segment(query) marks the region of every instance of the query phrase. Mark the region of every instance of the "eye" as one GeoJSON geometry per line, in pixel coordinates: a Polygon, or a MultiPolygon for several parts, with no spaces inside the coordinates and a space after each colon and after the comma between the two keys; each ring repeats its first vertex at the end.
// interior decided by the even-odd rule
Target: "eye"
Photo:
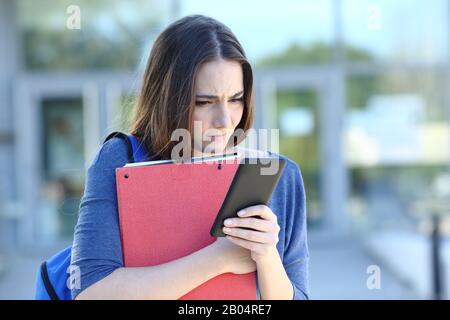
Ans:
{"type": "Polygon", "coordinates": [[[243,102],[243,97],[239,97],[241,98],[236,98],[229,101],[232,103],[239,103],[243,102]]]}
{"type": "Polygon", "coordinates": [[[211,103],[209,102],[211,101],[197,101],[195,102],[196,106],[205,106],[211,103]]]}

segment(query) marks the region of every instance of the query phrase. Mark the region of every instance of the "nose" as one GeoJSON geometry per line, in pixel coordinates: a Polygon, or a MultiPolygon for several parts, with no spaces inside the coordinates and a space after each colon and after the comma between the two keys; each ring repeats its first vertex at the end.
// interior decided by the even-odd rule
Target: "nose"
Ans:
{"type": "Polygon", "coordinates": [[[214,128],[229,128],[231,125],[231,119],[229,111],[227,107],[226,102],[225,103],[221,102],[217,107],[214,114],[213,124],[214,128]]]}

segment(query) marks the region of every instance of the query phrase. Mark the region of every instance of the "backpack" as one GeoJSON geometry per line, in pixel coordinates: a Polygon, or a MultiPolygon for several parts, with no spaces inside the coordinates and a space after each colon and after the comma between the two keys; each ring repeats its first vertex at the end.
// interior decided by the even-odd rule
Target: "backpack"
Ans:
{"type": "MultiPolygon", "coordinates": [[[[69,246],[42,263],[37,273],[35,296],[35,300],[71,300],[72,298],[70,289],[76,284],[76,276],[79,271],[74,268],[71,268],[71,246],[69,246]]],[[[114,137],[120,138],[127,143],[128,151],[128,162],[136,162],[148,160],[147,154],[144,147],[140,143],[138,139],[133,135],[120,132],[113,132],[105,138],[104,143],[114,137]]]]}

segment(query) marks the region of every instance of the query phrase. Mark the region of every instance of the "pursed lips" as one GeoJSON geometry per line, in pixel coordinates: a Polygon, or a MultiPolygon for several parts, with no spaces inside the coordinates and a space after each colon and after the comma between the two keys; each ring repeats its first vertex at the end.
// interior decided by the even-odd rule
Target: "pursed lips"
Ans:
{"type": "Polygon", "coordinates": [[[220,135],[213,135],[208,138],[211,138],[211,140],[221,140],[225,138],[226,137],[226,133],[224,133],[220,135]]]}

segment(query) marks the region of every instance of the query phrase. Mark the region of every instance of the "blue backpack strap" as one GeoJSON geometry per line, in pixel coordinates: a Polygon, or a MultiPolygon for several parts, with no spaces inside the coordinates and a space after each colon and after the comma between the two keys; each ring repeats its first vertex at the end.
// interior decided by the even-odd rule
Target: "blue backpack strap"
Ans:
{"type": "Polygon", "coordinates": [[[67,247],[42,263],[38,271],[36,286],[35,299],[40,300],[71,300],[71,292],[68,286],[69,273],[69,269],[71,258],[71,247],[67,247]]]}
{"type": "Polygon", "coordinates": [[[139,162],[148,161],[148,154],[147,150],[145,146],[138,138],[131,134],[127,134],[128,138],[130,141],[132,146],[134,163],[135,162],[139,162]]]}
{"type": "Polygon", "coordinates": [[[147,151],[143,143],[140,142],[137,137],[133,135],[128,133],[118,132],[112,132],[104,139],[104,143],[111,139],[115,137],[119,138],[125,141],[127,145],[128,149],[128,163],[132,163],[136,162],[147,161],[148,157],[147,151]]]}
{"type": "Polygon", "coordinates": [[[48,272],[47,265],[47,261],[44,261],[41,265],[38,271],[37,279],[36,284],[35,299],[40,300],[60,300],[58,295],[57,295],[49,277],[48,272]]]}
{"type": "Polygon", "coordinates": [[[127,145],[128,153],[128,162],[131,163],[135,162],[133,155],[133,148],[130,140],[127,134],[126,134],[122,132],[116,132],[118,131],[110,133],[105,139],[104,138],[103,144],[107,142],[109,140],[115,137],[119,138],[123,140],[124,140],[127,145]]]}

